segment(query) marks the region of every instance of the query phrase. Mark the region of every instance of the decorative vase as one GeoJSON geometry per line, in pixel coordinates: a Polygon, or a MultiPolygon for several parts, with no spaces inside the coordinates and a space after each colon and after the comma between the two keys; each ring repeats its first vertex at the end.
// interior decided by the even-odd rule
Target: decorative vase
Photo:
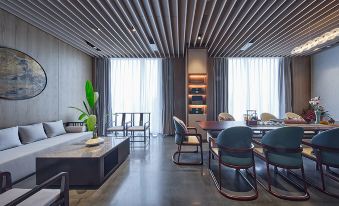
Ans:
{"type": "Polygon", "coordinates": [[[321,111],[317,110],[316,109],[315,114],[316,117],[315,124],[320,124],[321,118],[321,111]]]}

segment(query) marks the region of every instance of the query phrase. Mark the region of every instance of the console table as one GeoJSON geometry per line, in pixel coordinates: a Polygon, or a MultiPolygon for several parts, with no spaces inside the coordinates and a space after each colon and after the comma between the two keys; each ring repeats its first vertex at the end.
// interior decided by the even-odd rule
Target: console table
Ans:
{"type": "Polygon", "coordinates": [[[100,145],[92,147],[85,147],[85,140],[80,142],[70,144],[57,147],[51,152],[39,155],[36,159],[36,180],[37,184],[40,184],[51,177],[61,172],[69,172],[69,182],[71,186],[99,186],[123,163],[127,158],[130,152],[130,143],[128,137],[103,137],[105,141],[100,145]]]}

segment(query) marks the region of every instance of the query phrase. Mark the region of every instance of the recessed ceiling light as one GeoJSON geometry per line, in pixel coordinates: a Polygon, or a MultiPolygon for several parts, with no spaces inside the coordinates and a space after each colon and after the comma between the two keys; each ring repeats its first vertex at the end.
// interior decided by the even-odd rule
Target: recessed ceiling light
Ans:
{"type": "Polygon", "coordinates": [[[199,40],[203,39],[202,38],[200,34],[199,34],[197,38],[199,40]]]}
{"type": "Polygon", "coordinates": [[[135,32],[136,32],[136,30],[134,26],[133,25],[130,29],[130,31],[135,32]]]}
{"type": "Polygon", "coordinates": [[[99,33],[97,32],[101,31],[100,28],[96,27],[93,27],[92,29],[95,33],[99,33]]]}
{"type": "Polygon", "coordinates": [[[320,48],[316,48],[312,51],[318,51],[319,49],[320,48]]]}
{"type": "Polygon", "coordinates": [[[253,42],[249,42],[247,43],[239,50],[244,51],[246,50],[254,44],[253,42]]]}

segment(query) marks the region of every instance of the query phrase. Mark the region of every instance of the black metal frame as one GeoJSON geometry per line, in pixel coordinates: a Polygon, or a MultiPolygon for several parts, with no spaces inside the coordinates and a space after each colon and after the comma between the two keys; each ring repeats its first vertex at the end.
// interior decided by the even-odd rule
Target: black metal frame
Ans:
{"type": "MultiPolygon", "coordinates": [[[[317,185],[306,179],[307,183],[313,187],[326,194],[336,198],[339,198],[339,194],[334,194],[326,190],[325,180],[325,176],[331,179],[337,183],[339,184],[339,174],[336,173],[331,170],[330,167],[339,168],[339,165],[333,164],[327,164],[322,161],[321,154],[323,152],[329,152],[338,153],[339,156],[339,150],[336,148],[327,147],[323,146],[315,145],[311,143],[304,141],[303,140],[303,144],[313,148],[314,154],[315,154],[315,158],[304,153],[302,153],[304,157],[314,161],[316,164],[316,170],[320,172],[321,180],[321,188],[317,185]],[[324,164],[326,167],[326,172],[324,172],[323,167],[324,164]]],[[[296,172],[290,171],[289,172],[295,176],[300,179],[300,176],[295,173],[296,172]]]]}
{"type": "Polygon", "coordinates": [[[266,187],[264,183],[258,180],[257,180],[260,185],[267,191],[273,195],[279,198],[287,200],[300,201],[307,200],[311,197],[310,196],[307,190],[307,184],[305,176],[304,168],[302,162],[301,166],[294,167],[278,164],[272,162],[267,159],[269,153],[301,153],[302,151],[302,147],[296,148],[281,148],[269,146],[255,140],[252,140],[252,142],[262,147],[264,153],[264,157],[261,153],[255,152],[254,152],[256,156],[265,161],[266,165],[266,169],[268,180],[268,188],[266,187]],[[287,182],[288,182],[295,187],[304,192],[304,195],[297,196],[283,195],[273,191],[271,185],[272,185],[272,181],[269,168],[270,164],[274,166],[274,171],[280,176],[287,182]],[[290,180],[278,170],[278,167],[281,168],[289,170],[294,169],[300,169],[302,174],[302,178],[301,178],[304,184],[303,186],[300,185],[290,180]]]}
{"type": "Polygon", "coordinates": [[[208,164],[209,172],[219,193],[228,198],[235,200],[240,200],[245,201],[254,200],[258,198],[258,193],[256,179],[256,174],[254,156],[253,150],[254,146],[252,144],[251,148],[227,148],[217,144],[214,139],[210,137],[209,140],[209,159],[208,164]],[[228,194],[222,190],[221,171],[221,165],[236,169],[237,172],[242,176],[255,192],[255,194],[253,195],[241,196],[228,194]],[[221,154],[222,152],[231,153],[235,153],[239,154],[243,153],[247,153],[251,152],[252,156],[252,163],[254,164],[246,165],[240,165],[242,166],[229,164],[222,161],[221,154]],[[218,180],[215,176],[211,168],[211,156],[213,160],[215,156],[218,160],[218,180]],[[245,170],[247,174],[251,175],[254,180],[254,185],[252,185],[250,181],[240,172],[240,169],[245,169],[245,170]],[[213,145],[217,145],[218,150],[218,154],[216,154],[213,150],[213,145]],[[252,166],[253,174],[249,173],[247,169],[251,168],[252,166]]]}
{"type": "MultiPolygon", "coordinates": [[[[27,192],[5,205],[6,206],[14,206],[19,204],[33,195],[37,193],[43,189],[54,184],[56,181],[60,181],[60,194],[57,200],[50,204],[53,206],[59,205],[64,206],[68,206],[69,204],[69,177],[67,172],[61,172],[39,185],[35,187],[31,190],[27,192]]],[[[11,177],[10,173],[8,172],[0,172],[1,183],[1,187],[3,185],[3,181],[5,178],[5,187],[0,189],[1,190],[0,194],[9,190],[12,188],[11,177]]]]}
{"type": "Polygon", "coordinates": [[[184,143],[184,137],[182,141],[178,146],[177,150],[172,156],[172,160],[175,164],[180,165],[203,165],[203,159],[202,140],[202,135],[197,133],[197,129],[194,127],[187,127],[188,130],[193,130],[196,132],[194,133],[188,133],[182,134],[176,133],[176,134],[184,136],[195,136],[198,138],[199,144],[184,143]],[[184,162],[180,162],[180,157],[181,153],[197,153],[199,152],[198,149],[200,146],[201,160],[202,161],[198,162],[188,163],[189,162],[182,163],[184,162]],[[182,147],[183,146],[197,146],[197,149],[194,151],[181,151],[182,147]],[[178,155],[177,160],[175,159],[176,155],[178,155]]]}

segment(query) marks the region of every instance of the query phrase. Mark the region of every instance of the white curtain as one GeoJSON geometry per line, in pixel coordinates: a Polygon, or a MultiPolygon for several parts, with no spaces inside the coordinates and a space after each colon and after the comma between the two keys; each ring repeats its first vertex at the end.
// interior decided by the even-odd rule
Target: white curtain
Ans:
{"type": "Polygon", "coordinates": [[[278,82],[279,74],[279,58],[229,58],[228,61],[228,112],[234,116],[236,120],[243,120],[243,114],[245,114],[247,109],[256,110],[259,116],[262,112],[267,112],[279,117],[279,80],[278,82]]]}
{"type": "Polygon", "coordinates": [[[111,66],[112,70],[111,75],[112,101],[112,112],[151,112],[151,120],[150,124],[152,133],[161,133],[163,128],[162,121],[162,81],[161,83],[162,75],[161,59],[153,59],[111,58],[111,66]]]}

